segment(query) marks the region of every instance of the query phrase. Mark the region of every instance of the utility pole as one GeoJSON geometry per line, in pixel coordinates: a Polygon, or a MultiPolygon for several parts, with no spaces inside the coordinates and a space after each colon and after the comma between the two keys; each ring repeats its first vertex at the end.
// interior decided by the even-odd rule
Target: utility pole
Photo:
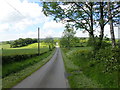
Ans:
{"type": "Polygon", "coordinates": [[[118,24],[118,45],[120,49],[120,26],[118,24]]]}
{"type": "Polygon", "coordinates": [[[39,26],[38,28],[38,55],[40,55],[40,42],[39,35],[40,37],[39,32],[39,26]]]}

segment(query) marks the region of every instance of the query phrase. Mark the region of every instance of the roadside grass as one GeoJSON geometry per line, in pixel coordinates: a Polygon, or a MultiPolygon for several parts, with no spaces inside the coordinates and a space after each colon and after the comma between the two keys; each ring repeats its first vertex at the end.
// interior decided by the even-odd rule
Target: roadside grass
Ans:
{"type": "Polygon", "coordinates": [[[85,76],[79,65],[77,65],[69,58],[67,57],[70,55],[74,52],[79,49],[80,50],[87,49],[91,49],[91,47],[82,48],[84,47],[80,48],[73,48],[73,50],[70,50],[62,49],[62,54],[65,66],[67,72],[67,76],[69,77],[67,77],[71,88],[96,88],[101,87],[103,86],[99,84],[93,80],[89,79],[91,78],[86,77],[86,74],[85,76]]]}
{"type": "MultiPolygon", "coordinates": [[[[22,80],[26,78],[26,77],[30,75],[41,67],[50,60],[50,59],[53,55],[55,51],[55,50],[48,52],[47,53],[40,56],[35,57],[31,59],[27,60],[28,64],[30,64],[23,69],[15,73],[12,73],[8,76],[3,78],[2,81],[2,88],[10,88],[17,84],[18,83],[22,80]],[[33,61],[35,63],[30,63],[33,61]]],[[[10,64],[12,65],[11,68],[13,65],[13,69],[15,66],[17,67],[19,66],[16,66],[17,64],[19,63],[16,64],[15,62],[16,65],[15,65],[10,64]]],[[[25,64],[26,62],[27,61],[24,62],[25,64]]],[[[21,65],[23,65],[22,62],[21,65]]]]}
{"type": "MultiPolygon", "coordinates": [[[[64,63],[67,73],[70,74],[72,72],[76,70],[76,71],[79,70],[79,67],[69,60],[65,54],[63,49],[61,50],[64,63]]],[[[65,52],[68,52],[66,49],[65,52]]]]}
{"type": "MultiPolygon", "coordinates": [[[[102,61],[97,62],[99,61],[96,62],[96,60],[91,60],[93,59],[92,48],[88,47],[81,47],[79,48],[71,48],[71,50],[69,50],[62,48],[62,52],[63,58],[65,65],[66,70],[68,74],[68,77],[69,83],[72,89],[73,88],[117,88],[118,86],[118,72],[116,71],[111,72],[113,73],[106,73],[104,72],[105,68],[104,64],[106,63],[102,61]]],[[[102,53],[105,54],[105,52],[102,53]]],[[[100,56],[101,58],[103,57],[101,56],[100,56]]]]}
{"type": "Polygon", "coordinates": [[[72,74],[72,75],[68,77],[70,85],[71,85],[71,88],[96,88],[100,87],[100,84],[97,83],[91,79],[87,77],[86,78],[86,74],[85,76],[82,72],[75,72],[73,73],[72,74]],[[75,82],[76,82],[76,83],[75,84],[75,82]]]}
{"type": "Polygon", "coordinates": [[[103,88],[118,88],[118,76],[119,78],[118,73],[117,71],[113,71],[112,73],[105,73],[103,72],[104,68],[104,66],[102,62],[100,63],[99,63],[92,67],[89,67],[89,69],[86,69],[84,72],[85,75],[93,80],[97,81],[98,83],[102,84],[103,88]]]}
{"type": "Polygon", "coordinates": [[[2,65],[3,69],[2,67],[2,77],[4,77],[12,73],[14,73],[25,68],[26,67],[31,66],[29,65],[33,65],[33,64],[38,62],[44,58],[46,58],[48,56],[50,56],[48,55],[52,52],[49,52],[45,53],[40,56],[36,56],[29,59],[24,60],[20,61],[15,61],[12,63],[10,63],[2,65]]]}

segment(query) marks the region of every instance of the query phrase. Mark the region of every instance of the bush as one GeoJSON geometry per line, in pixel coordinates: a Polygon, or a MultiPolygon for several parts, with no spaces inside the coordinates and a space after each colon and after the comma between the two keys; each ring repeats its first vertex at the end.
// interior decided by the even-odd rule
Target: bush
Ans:
{"type": "MultiPolygon", "coordinates": [[[[111,47],[106,47],[103,49],[98,50],[95,54],[94,51],[90,50],[87,49],[87,51],[84,47],[84,51],[81,47],[81,50],[77,49],[73,50],[69,50],[69,51],[68,53],[65,49],[64,52],[65,52],[67,57],[70,63],[71,62],[72,62],[79,67],[79,70],[77,68],[77,71],[82,71],[87,77],[91,78],[91,80],[95,80],[98,84],[100,84],[105,88],[114,88],[118,87],[119,80],[118,77],[118,70],[120,73],[119,69],[120,71],[120,64],[119,66],[120,60],[120,49],[116,48],[112,49],[111,47]]],[[[76,77],[78,75],[77,73],[76,77]]]]}
{"type": "Polygon", "coordinates": [[[109,47],[107,47],[107,48],[99,50],[95,56],[96,57],[92,59],[96,60],[96,62],[103,62],[103,63],[105,67],[104,72],[108,72],[111,73],[109,72],[113,73],[111,72],[116,71],[119,69],[117,68],[120,68],[119,62],[120,64],[120,59],[119,54],[120,56],[120,50],[117,48],[112,49],[109,47]]]}
{"type": "Polygon", "coordinates": [[[13,48],[19,47],[26,46],[29,44],[36,43],[37,41],[37,39],[25,38],[27,39],[20,38],[17,40],[13,41],[10,43],[10,47],[13,48]]]}
{"type": "Polygon", "coordinates": [[[94,40],[91,38],[88,40],[87,45],[88,46],[92,46],[94,49],[95,53],[100,49],[105,49],[103,48],[108,47],[112,45],[106,41],[108,40],[106,40],[106,39],[101,42],[101,43],[100,45],[100,41],[99,37],[95,37],[94,40]],[[93,41],[94,41],[94,42],[93,43],[93,41]]]}

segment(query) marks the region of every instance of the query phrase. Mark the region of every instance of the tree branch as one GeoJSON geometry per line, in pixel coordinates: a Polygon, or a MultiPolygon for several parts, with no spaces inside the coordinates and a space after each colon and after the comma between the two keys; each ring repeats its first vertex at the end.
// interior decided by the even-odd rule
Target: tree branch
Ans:
{"type": "Polygon", "coordinates": [[[74,4],[76,5],[81,8],[82,8],[83,11],[90,16],[90,14],[81,6],[76,3],[74,4]]]}

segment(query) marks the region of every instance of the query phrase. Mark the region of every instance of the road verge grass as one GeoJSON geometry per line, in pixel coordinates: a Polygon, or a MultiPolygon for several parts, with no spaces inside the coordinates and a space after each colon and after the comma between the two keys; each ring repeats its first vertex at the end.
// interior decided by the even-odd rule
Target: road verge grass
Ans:
{"type": "MultiPolygon", "coordinates": [[[[30,66],[25,68],[25,69],[18,71],[20,72],[10,74],[10,75],[2,79],[2,88],[10,88],[17,84],[18,83],[22,80],[29,76],[30,75],[41,67],[48,62],[53,55],[55,51],[55,50],[51,51],[46,53],[48,53],[47,56],[46,56],[42,58],[41,59],[40,61],[30,66]]],[[[38,56],[37,59],[38,59],[42,56],[38,56]]]]}
{"type": "MultiPolygon", "coordinates": [[[[95,81],[93,80],[92,80],[86,76],[83,72],[81,67],[72,61],[72,59],[68,58],[68,55],[73,53],[75,51],[79,49],[80,48],[74,49],[76,48],[69,50],[62,49],[61,52],[62,50],[63,61],[64,59],[65,68],[67,72],[67,76],[69,83],[70,87],[73,88],[99,88],[103,86],[99,84],[95,81]]],[[[85,49],[92,49],[88,47],[88,48],[85,49]]],[[[82,50],[84,49],[82,48],[81,48],[82,50]]]]}
{"type": "Polygon", "coordinates": [[[104,49],[99,50],[95,55],[93,51],[93,50],[89,48],[85,47],[83,48],[78,48],[76,49],[72,48],[69,50],[65,49],[64,47],[62,50],[63,58],[68,75],[68,78],[71,88],[118,88],[120,83],[119,76],[119,71],[118,71],[120,66],[119,63],[120,58],[119,57],[120,53],[118,49],[112,49],[108,47],[104,49]],[[76,67],[78,68],[75,68],[76,67]]]}

